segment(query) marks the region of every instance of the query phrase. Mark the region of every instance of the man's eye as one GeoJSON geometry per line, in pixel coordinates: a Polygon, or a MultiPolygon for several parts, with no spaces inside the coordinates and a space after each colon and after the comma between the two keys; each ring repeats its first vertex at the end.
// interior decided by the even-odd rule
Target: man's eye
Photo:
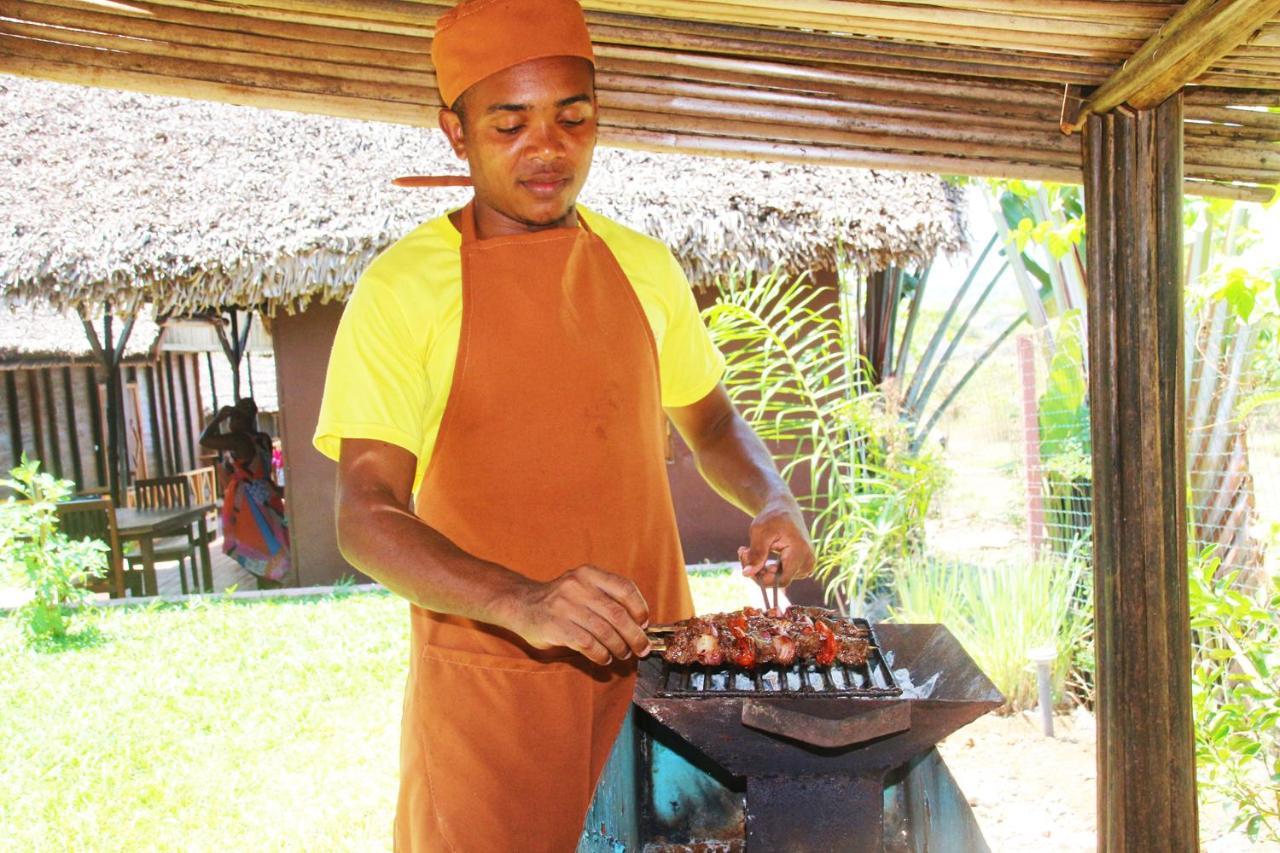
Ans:
{"type": "Polygon", "coordinates": [[[498,127],[496,128],[499,133],[506,135],[513,135],[522,129],[524,125],[515,125],[517,126],[505,127],[498,127]]]}
{"type": "Polygon", "coordinates": [[[577,126],[582,125],[585,121],[585,119],[578,118],[580,119],[562,119],[562,123],[569,126],[577,126]]]}

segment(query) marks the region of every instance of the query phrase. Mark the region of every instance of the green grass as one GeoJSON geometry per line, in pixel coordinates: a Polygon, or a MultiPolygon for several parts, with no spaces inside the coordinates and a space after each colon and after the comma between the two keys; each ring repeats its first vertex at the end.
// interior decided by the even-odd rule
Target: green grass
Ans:
{"type": "MultiPolygon", "coordinates": [[[[154,608],[116,608],[93,611],[88,640],[42,649],[27,647],[15,616],[0,617],[0,823],[4,850],[356,851],[389,849],[397,783],[399,719],[408,655],[407,605],[389,595],[377,593],[304,600],[218,601],[154,608]]],[[[698,606],[719,609],[736,606],[727,573],[691,577],[698,606]]]]}

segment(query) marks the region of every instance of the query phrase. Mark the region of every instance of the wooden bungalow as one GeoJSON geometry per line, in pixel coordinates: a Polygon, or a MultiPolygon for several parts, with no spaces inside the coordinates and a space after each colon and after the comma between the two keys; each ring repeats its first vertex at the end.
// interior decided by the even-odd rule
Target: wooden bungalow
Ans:
{"type": "MultiPolygon", "coordinates": [[[[53,302],[68,309],[142,293],[155,309],[178,317],[236,305],[257,308],[269,326],[276,355],[287,490],[297,584],[328,583],[352,571],[337,550],[332,520],[334,469],[310,444],[330,345],[346,294],[372,257],[416,224],[464,201],[468,192],[395,188],[389,180],[398,175],[461,169],[438,131],[177,100],[0,76],[0,139],[19,155],[0,172],[24,203],[8,212],[24,239],[0,248],[0,286],[16,298],[53,302]]],[[[601,150],[582,200],[585,204],[664,240],[677,254],[705,306],[715,299],[715,279],[745,270],[811,273],[829,305],[837,305],[836,268],[845,263],[865,270],[926,265],[938,252],[955,252],[965,242],[958,193],[933,176],[790,164],[732,164],[704,157],[601,150]]],[[[697,473],[688,450],[673,432],[670,474],[688,560],[732,560],[745,534],[745,518],[711,490],[697,473]]]]}
{"type": "MultiPolygon", "coordinates": [[[[1196,850],[1198,842],[1190,682],[1181,270],[1183,191],[1267,200],[1280,178],[1280,117],[1267,109],[1280,106],[1280,0],[1068,0],[1039,4],[1010,0],[730,0],[716,3],[585,1],[597,51],[603,142],[643,148],[764,160],[1083,182],[1088,213],[1088,300],[1094,476],[1094,564],[1097,637],[1099,849],[1114,851],[1196,850]]],[[[58,1],[9,3],[0,22],[0,70],[72,82],[430,127],[438,104],[429,55],[433,22],[449,4],[399,0],[264,0],[231,4],[168,0],[87,6],[58,1]]]]}
{"type": "MultiPolygon", "coordinates": [[[[79,317],[40,305],[14,309],[0,304],[0,471],[8,471],[24,454],[42,461],[44,469],[74,482],[81,492],[108,489],[110,463],[107,445],[106,376],[79,317]]],[[[156,323],[149,308],[143,308],[123,351],[121,363],[126,464],[133,478],[166,476],[198,467],[199,451],[195,440],[202,427],[202,396],[195,356],[163,349],[164,327],[156,323]]],[[[99,326],[101,316],[90,319],[99,326]]]]}

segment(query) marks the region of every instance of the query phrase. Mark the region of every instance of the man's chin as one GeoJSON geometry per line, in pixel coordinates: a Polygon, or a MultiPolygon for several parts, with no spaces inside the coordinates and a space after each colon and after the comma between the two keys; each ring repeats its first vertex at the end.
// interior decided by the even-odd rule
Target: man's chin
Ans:
{"type": "Polygon", "coordinates": [[[538,208],[521,211],[513,217],[526,226],[534,228],[548,228],[555,227],[565,224],[565,220],[569,218],[574,210],[574,203],[561,203],[553,208],[538,208]]]}

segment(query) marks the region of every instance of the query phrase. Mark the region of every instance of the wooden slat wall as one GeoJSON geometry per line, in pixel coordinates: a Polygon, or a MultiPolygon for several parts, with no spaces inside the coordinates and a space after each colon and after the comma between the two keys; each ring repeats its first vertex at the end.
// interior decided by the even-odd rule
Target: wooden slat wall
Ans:
{"type": "MultiPolygon", "coordinates": [[[[1104,81],[1179,5],[1091,0],[1036,5],[1000,0],[955,0],[902,5],[844,0],[726,0],[719,2],[588,0],[586,6],[598,52],[603,142],[648,149],[904,170],[1080,181],[1080,142],[1057,129],[1064,84],[1095,85],[1104,81]]],[[[438,100],[429,55],[432,23],[448,4],[385,0],[253,0],[235,5],[195,0],[90,5],[79,0],[1,0],[0,70],[90,84],[417,125],[433,125],[438,100]]],[[[1201,77],[1186,104],[1188,190],[1254,199],[1270,194],[1255,185],[1280,182],[1280,117],[1224,106],[1280,104],[1280,25],[1272,24],[1201,77]],[[1202,181],[1232,181],[1249,186],[1205,187],[1202,181]]]]}
{"type": "MultiPolygon", "coordinates": [[[[16,465],[23,452],[42,461],[44,469],[75,482],[79,490],[106,488],[105,403],[103,386],[93,367],[84,364],[0,370],[0,474],[16,465]]],[[[147,476],[163,476],[198,467],[198,436],[203,427],[198,375],[198,354],[164,354],[157,363],[124,366],[124,382],[136,392],[141,416],[139,426],[147,476]],[[166,392],[171,383],[176,392],[172,397],[166,392]]],[[[136,420],[132,411],[126,416],[131,434],[136,420]]],[[[132,434],[129,447],[136,452],[132,434]]]]}

